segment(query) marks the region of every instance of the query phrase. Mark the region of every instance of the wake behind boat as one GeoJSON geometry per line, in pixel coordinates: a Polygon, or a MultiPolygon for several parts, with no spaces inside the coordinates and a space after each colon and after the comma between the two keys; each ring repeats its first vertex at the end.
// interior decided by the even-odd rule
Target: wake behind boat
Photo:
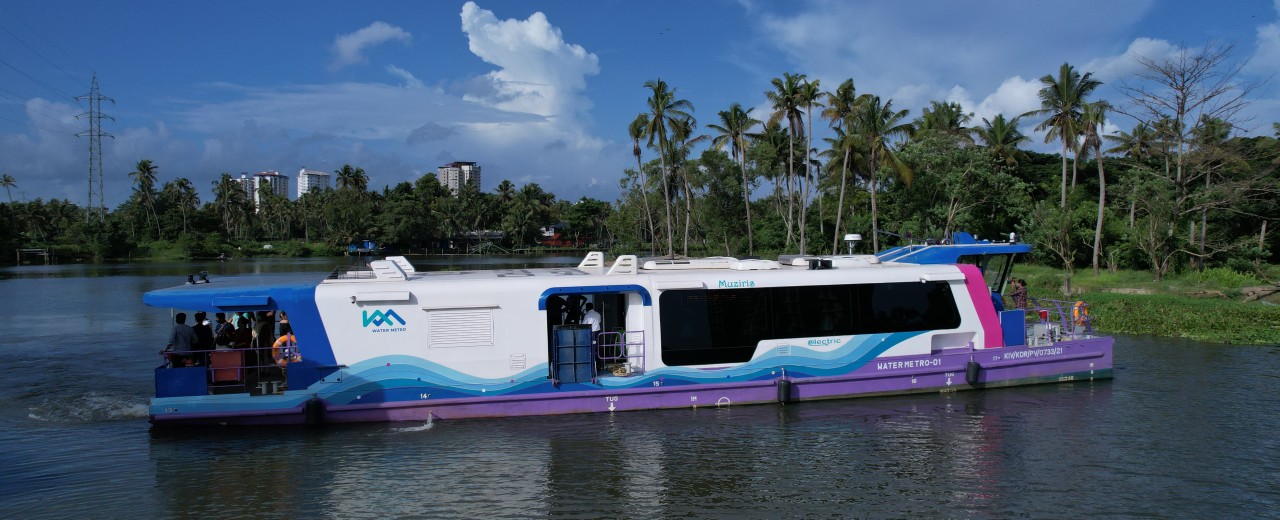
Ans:
{"type": "Polygon", "coordinates": [[[786,256],[773,260],[720,257],[674,260],[622,256],[607,265],[603,253],[590,253],[577,267],[419,272],[403,257],[392,257],[355,268],[338,268],[324,280],[290,281],[259,277],[190,280],[186,285],[145,293],[146,305],[212,313],[255,313],[260,334],[253,342],[196,352],[167,353],[169,361],[155,369],[156,393],[149,410],[153,424],[277,424],[448,419],[716,406],[961,390],[1112,377],[1112,338],[1096,335],[1084,304],[1029,300],[1027,309],[1004,310],[1001,295],[1016,257],[1031,250],[1026,243],[979,241],[957,232],[950,243],[905,246],[874,255],[786,256]],[[291,334],[276,335],[273,314],[287,313],[291,334]]]}

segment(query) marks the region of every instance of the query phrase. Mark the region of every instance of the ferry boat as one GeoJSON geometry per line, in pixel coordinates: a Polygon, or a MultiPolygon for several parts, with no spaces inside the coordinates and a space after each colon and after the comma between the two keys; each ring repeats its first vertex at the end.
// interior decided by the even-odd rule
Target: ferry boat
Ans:
{"type": "Polygon", "coordinates": [[[294,334],[255,348],[219,349],[187,356],[191,365],[169,361],[155,369],[156,394],[148,411],[153,424],[300,424],[447,419],[728,406],[896,394],[949,392],[1029,384],[1106,379],[1112,376],[1112,338],[1095,334],[1085,304],[1031,299],[1027,309],[1003,310],[1002,294],[1016,257],[1031,251],[1027,243],[985,241],[957,231],[949,242],[903,246],[872,255],[782,256],[776,260],[721,257],[690,259],[643,259],[627,254],[607,264],[603,253],[591,252],[576,267],[420,272],[401,256],[372,261],[366,266],[340,267],[323,280],[285,281],[272,277],[189,278],[185,285],[145,293],[146,305],[177,310],[233,313],[284,311],[294,334]],[[589,303],[598,318],[584,319],[589,303]]]}

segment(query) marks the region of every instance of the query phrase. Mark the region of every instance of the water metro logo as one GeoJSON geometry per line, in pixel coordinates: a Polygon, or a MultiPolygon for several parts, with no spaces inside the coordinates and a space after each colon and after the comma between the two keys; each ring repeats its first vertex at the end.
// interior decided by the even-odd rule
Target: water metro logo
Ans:
{"type": "Polygon", "coordinates": [[[404,327],[395,327],[395,321],[402,325],[406,325],[405,320],[398,315],[394,310],[390,309],[385,311],[376,310],[371,313],[368,311],[362,311],[363,317],[363,325],[366,329],[371,325],[375,327],[370,331],[375,332],[395,332],[408,330],[404,327]],[[389,327],[382,327],[387,324],[389,327]]]}

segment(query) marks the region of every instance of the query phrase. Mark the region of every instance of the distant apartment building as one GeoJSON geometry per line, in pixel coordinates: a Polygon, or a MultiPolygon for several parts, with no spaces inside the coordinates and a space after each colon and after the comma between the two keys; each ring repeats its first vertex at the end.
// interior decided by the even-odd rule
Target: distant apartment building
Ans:
{"type": "Polygon", "coordinates": [[[266,171],[253,174],[253,188],[252,195],[254,203],[255,211],[260,208],[262,199],[262,193],[268,192],[278,196],[283,197],[287,200],[289,196],[289,177],[281,174],[277,171],[266,171]]]}
{"type": "Polygon", "coordinates": [[[447,187],[453,195],[457,195],[460,188],[466,183],[470,183],[479,188],[481,184],[481,167],[475,162],[452,162],[438,168],[437,173],[440,183],[447,187]]]}
{"type": "Polygon", "coordinates": [[[330,183],[331,175],[326,172],[309,169],[304,167],[298,172],[297,185],[297,197],[300,198],[304,195],[313,191],[330,189],[330,183]]]}

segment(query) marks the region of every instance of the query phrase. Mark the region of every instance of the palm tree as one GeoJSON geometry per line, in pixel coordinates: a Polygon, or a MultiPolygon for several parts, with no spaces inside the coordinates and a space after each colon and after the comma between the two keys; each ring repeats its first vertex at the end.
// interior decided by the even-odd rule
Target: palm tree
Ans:
{"type": "Polygon", "coordinates": [[[800,93],[806,75],[798,74],[784,73],[782,78],[772,78],[773,90],[764,92],[774,111],[770,117],[768,122],[778,122],[786,118],[788,129],[788,158],[786,180],[788,209],[787,215],[783,217],[787,225],[786,246],[790,245],[793,239],[794,209],[794,140],[803,130],[803,117],[800,111],[801,102],[800,93]]]}
{"type": "Polygon", "coordinates": [[[196,191],[189,180],[185,178],[180,178],[170,183],[166,183],[164,188],[170,197],[180,208],[183,220],[183,234],[188,233],[188,210],[194,211],[198,206],[200,200],[196,191]]]}
{"type": "Polygon", "coordinates": [[[1102,137],[1116,145],[1105,152],[1109,153],[1120,153],[1126,158],[1140,161],[1150,158],[1157,143],[1155,134],[1151,127],[1144,122],[1139,122],[1133,129],[1132,133],[1119,132],[1114,136],[1108,135],[1102,137]]]}
{"type": "Polygon", "coordinates": [[[930,107],[924,109],[921,117],[914,122],[916,136],[920,136],[929,133],[937,133],[956,137],[969,144],[973,144],[973,139],[970,134],[970,129],[966,126],[973,117],[973,113],[964,113],[961,104],[954,102],[931,101],[930,107]]]}
{"type": "Polygon", "coordinates": [[[1006,120],[1003,114],[999,114],[992,120],[983,119],[983,126],[971,129],[973,134],[982,145],[987,148],[990,154],[996,162],[1004,167],[1012,168],[1018,166],[1018,159],[1024,155],[1018,146],[1031,140],[1019,131],[1020,115],[1010,120],[1006,120]]]}
{"type": "Polygon", "coordinates": [[[155,222],[157,231],[157,241],[161,238],[160,224],[154,208],[154,192],[153,188],[157,178],[157,167],[153,164],[151,160],[144,159],[139,161],[135,167],[135,171],[129,174],[136,184],[136,189],[141,197],[145,207],[149,210],[152,217],[155,222]]]}
{"type": "Polygon", "coordinates": [[[350,164],[344,164],[339,170],[335,170],[336,177],[336,183],[339,189],[349,189],[362,192],[367,190],[368,182],[368,176],[362,168],[357,167],[353,168],[350,164]]]}
{"type": "Polygon", "coordinates": [[[16,187],[16,180],[9,174],[5,174],[0,177],[0,186],[4,187],[8,196],[10,205],[14,204],[13,203],[11,192],[10,189],[16,187]]]}
{"type": "Polygon", "coordinates": [[[797,93],[799,100],[805,107],[805,116],[808,122],[808,131],[806,135],[805,172],[801,180],[801,199],[799,229],[801,254],[807,254],[806,239],[807,218],[810,187],[818,181],[816,171],[811,181],[810,176],[814,162],[811,156],[813,152],[812,143],[812,109],[814,105],[822,106],[821,99],[824,95],[819,86],[821,81],[816,80],[810,81],[806,80],[797,93]]]}
{"type": "Polygon", "coordinates": [[[694,145],[706,140],[707,136],[703,135],[695,136],[696,121],[691,117],[675,121],[671,126],[670,150],[673,173],[672,178],[678,171],[685,196],[684,236],[682,248],[682,254],[688,257],[688,244],[691,224],[693,220],[692,203],[694,198],[693,187],[688,175],[689,171],[685,163],[694,145]]]}
{"type": "MultiPolygon", "coordinates": [[[[653,146],[656,140],[658,145],[662,175],[667,175],[667,155],[669,147],[668,128],[678,121],[689,119],[694,108],[689,101],[677,98],[675,89],[669,87],[665,81],[658,79],[646,82],[644,86],[652,91],[647,101],[649,106],[649,121],[645,131],[649,146],[653,146]]],[[[674,257],[671,205],[672,200],[668,182],[663,181],[666,210],[666,224],[667,256],[674,257]]]]}
{"type": "Polygon", "coordinates": [[[218,180],[213,183],[215,196],[214,203],[217,208],[222,219],[223,230],[230,236],[239,236],[238,227],[241,222],[246,220],[243,215],[247,198],[242,184],[227,173],[223,173],[218,180]]]}
{"type": "Polygon", "coordinates": [[[878,238],[877,180],[879,168],[883,165],[887,165],[905,182],[910,183],[913,174],[909,166],[898,157],[892,146],[892,141],[896,138],[910,135],[913,126],[904,120],[909,110],[893,111],[892,100],[881,102],[880,97],[864,93],[860,104],[853,117],[851,128],[854,134],[867,148],[867,157],[870,181],[873,250],[879,251],[878,238]]]}
{"type": "Polygon", "coordinates": [[[649,185],[645,171],[641,160],[642,152],[639,141],[644,137],[650,120],[647,113],[639,113],[629,126],[628,133],[633,142],[633,155],[637,162],[637,172],[641,179],[641,196],[649,232],[650,254],[655,254],[655,237],[656,231],[652,213],[649,204],[648,195],[649,185]]]}
{"type": "Polygon", "coordinates": [[[834,93],[826,93],[827,107],[821,112],[821,116],[829,120],[836,133],[836,137],[827,139],[833,146],[833,150],[838,149],[843,151],[840,191],[833,241],[833,254],[838,254],[841,235],[841,221],[843,212],[850,154],[855,142],[849,138],[847,120],[853,113],[859,100],[853,80],[850,78],[841,83],[834,93]]]}
{"type": "Polygon", "coordinates": [[[1101,145],[1103,140],[1100,131],[1105,123],[1106,115],[1109,106],[1104,100],[1084,105],[1082,114],[1083,130],[1083,146],[1087,149],[1091,149],[1097,162],[1099,185],[1099,191],[1098,208],[1095,229],[1092,263],[1095,276],[1099,274],[1099,257],[1104,214],[1106,199],[1106,184],[1101,145]]]}
{"type": "Polygon", "coordinates": [[[730,149],[733,159],[739,163],[742,177],[742,189],[748,236],[748,255],[754,255],[753,233],[750,206],[749,184],[745,168],[747,141],[751,128],[762,122],[749,116],[753,108],[744,110],[741,104],[733,103],[728,110],[718,112],[721,125],[708,125],[709,128],[720,133],[712,140],[712,146],[717,150],[723,149],[726,144],[730,144],[730,149]]]}
{"type": "MultiPolygon", "coordinates": [[[[845,194],[848,181],[849,166],[857,161],[865,161],[866,157],[862,150],[863,146],[857,135],[851,134],[844,130],[851,125],[845,124],[833,126],[834,137],[823,138],[831,147],[824,151],[820,155],[827,158],[827,170],[834,170],[838,163],[841,170],[841,183],[833,245],[832,254],[839,254],[839,246],[841,239],[840,229],[845,205],[845,194]]],[[[852,119],[851,115],[846,119],[852,119]]]]}
{"type": "Polygon", "coordinates": [[[1048,117],[1034,129],[1047,131],[1044,143],[1049,143],[1056,139],[1062,142],[1061,208],[1066,206],[1067,180],[1066,154],[1069,146],[1074,150],[1081,123],[1081,112],[1088,96],[1100,85],[1100,81],[1092,79],[1092,73],[1086,73],[1082,76],[1069,63],[1062,63],[1057,77],[1046,75],[1039,79],[1042,87],[1038,93],[1041,103],[1041,109],[1029,112],[1023,115],[1043,115],[1048,117]]]}

